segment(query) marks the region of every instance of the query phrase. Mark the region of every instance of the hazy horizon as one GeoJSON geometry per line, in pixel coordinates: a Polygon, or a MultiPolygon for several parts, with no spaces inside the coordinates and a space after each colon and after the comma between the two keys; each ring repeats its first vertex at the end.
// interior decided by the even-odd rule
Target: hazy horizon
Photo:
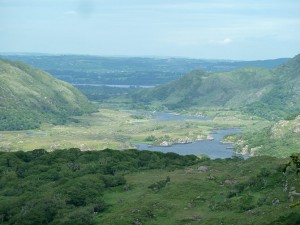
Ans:
{"type": "Polygon", "coordinates": [[[68,0],[64,1],[52,0],[39,1],[35,0],[0,0],[0,50],[1,54],[10,53],[24,53],[66,55],[86,55],[116,57],[163,57],[207,59],[244,60],[259,60],[283,58],[290,58],[300,53],[300,1],[294,0],[281,1],[277,0],[244,1],[232,0],[205,0],[201,1],[191,0],[138,0],[68,0]]]}
{"type": "Polygon", "coordinates": [[[12,55],[20,56],[24,55],[25,56],[88,56],[92,57],[117,58],[150,58],[156,59],[154,58],[161,59],[173,59],[171,58],[177,59],[206,60],[211,61],[209,60],[231,61],[262,61],[267,60],[286,59],[290,59],[297,55],[282,57],[273,58],[257,59],[238,59],[218,58],[201,58],[193,57],[183,56],[153,55],[98,55],[94,54],[66,53],[53,53],[33,52],[0,52],[0,57],[3,56],[9,55],[14,56],[12,55]]]}

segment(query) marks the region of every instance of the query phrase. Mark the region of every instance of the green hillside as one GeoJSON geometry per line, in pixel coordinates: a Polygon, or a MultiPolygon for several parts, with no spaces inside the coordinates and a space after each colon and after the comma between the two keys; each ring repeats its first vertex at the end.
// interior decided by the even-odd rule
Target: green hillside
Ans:
{"type": "Polygon", "coordinates": [[[200,71],[194,71],[177,80],[165,85],[159,86],[153,89],[148,89],[136,94],[133,96],[135,101],[143,101],[147,102],[156,101],[161,101],[163,105],[164,105],[170,109],[195,106],[201,106],[205,107],[209,106],[214,107],[228,107],[237,106],[243,103],[247,102],[251,103],[259,98],[256,93],[260,91],[263,88],[268,88],[267,85],[271,82],[273,75],[269,70],[253,68],[245,68],[233,72],[213,73],[207,73],[200,71]]]}
{"type": "Polygon", "coordinates": [[[300,116],[295,117],[297,118],[286,120],[281,120],[270,126],[258,131],[257,130],[237,135],[230,138],[236,143],[235,147],[237,151],[245,154],[256,155],[267,155],[281,157],[286,157],[294,153],[299,153],[300,140],[299,136],[300,132],[300,116]]]}
{"type": "Polygon", "coordinates": [[[300,115],[300,54],[295,57],[287,62],[288,63],[283,64],[272,71],[275,75],[274,79],[272,82],[272,89],[268,92],[264,94],[260,100],[246,106],[245,110],[253,114],[269,119],[281,119],[292,114],[296,115],[300,115]]]}
{"type": "Polygon", "coordinates": [[[300,55],[299,55],[273,70],[258,68],[244,68],[228,72],[214,73],[207,73],[200,71],[194,71],[173,82],[150,89],[143,90],[132,95],[133,103],[150,104],[158,107],[162,106],[172,110],[194,107],[221,107],[239,109],[264,118],[272,120],[276,120],[284,117],[292,113],[296,113],[300,111],[300,78],[299,73],[300,69],[300,55]]]}
{"type": "Polygon", "coordinates": [[[94,111],[94,106],[79,91],[70,85],[54,78],[49,74],[22,63],[0,60],[0,130],[16,130],[37,128],[43,122],[60,123],[64,123],[69,116],[80,115],[84,113],[94,111]]]}
{"type": "Polygon", "coordinates": [[[0,152],[0,223],[6,225],[96,225],[100,224],[113,225],[155,225],[159,224],[168,225],[201,224],[205,225],[220,224],[263,225],[295,225],[300,223],[300,197],[295,194],[299,189],[299,156],[294,156],[292,162],[290,158],[282,159],[267,157],[253,157],[246,160],[238,158],[210,160],[206,158],[200,159],[195,156],[181,156],[174,153],[165,153],[133,150],[119,151],[108,150],[98,151],[82,151],[75,149],[56,150],[52,152],[47,152],[41,148],[30,152],[0,152]]]}

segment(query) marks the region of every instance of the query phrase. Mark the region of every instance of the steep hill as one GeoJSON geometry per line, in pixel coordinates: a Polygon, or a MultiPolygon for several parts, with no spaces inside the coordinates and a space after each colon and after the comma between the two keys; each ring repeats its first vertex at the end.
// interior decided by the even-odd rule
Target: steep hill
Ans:
{"type": "Polygon", "coordinates": [[[258,131],[257,130],[244,133],[235,136],[231,136],[232,139],[230,140],[236,143],[235,147],[236,151],[244,154],[255,155],[266,155],[282,157],[286,157],[292,154],[299,153],[300,141],[299,134],[300,136],[300,115],[295,118],[289,118],[289,120],[281,120],[277,122],[270,126],[258,131]]]}
{"type": "Polygon", "coordinates": [[[284,64],[272,70],[259,68],[244,68],[228,72],[211,73],[207,73],[200,71],[194,71],[173,82],[150,89],[143,90],[137,93],[132,96],[134,102],[139,102],[145,104],[151,103],[155,105],[163,106],[169,109],[178,109],[187,108],[195,106],[199,107],[217,107],[238,108],[250,113],[269,119],[279,119],[291,113],[297,113],[300,109],[300,61],[300,54],[284,64]]]}
{"type": "Polygon", "coordinates": [[[22,63],[0,60],[0,130],[15,130],[36,128],[44,121],[55,123],[63,123],[69,116],[80,115],[84,113],[93,111],[94,107],[77,89],[66,83],[56,79],[47,73],[22,63]]]}
{"type": "Polygon", "coordinates": [[[265,93],[260,100],[246,106],[245,110],[254,114],[265,118],[274,119],[281,119],[292,114],[296,115],[300,113],[300,54],[290,60],[286,63],[281,65],[272,71],[275,75],[274,78],[275,78],[272,82],[272,88],[269,92],[265,93]]]}
{"type": "Polygon", "coordinates": [[[184,107],[199,106],[210,107],[228,107],[238,105],[244,102],[251,102],[259,98],[259,92],[263,87],[267,86],[273,78],[273,74],[269,71],[264,69],[246,68],[232,72],[214,73],[207,73],[200,71],[194,71],[177,80],[167,84],[150,89],[144,90],[134,96],[134,100],[147,102],[156,101],[161,101],[164,105],[170,109],[174,109],[184,107]]]}

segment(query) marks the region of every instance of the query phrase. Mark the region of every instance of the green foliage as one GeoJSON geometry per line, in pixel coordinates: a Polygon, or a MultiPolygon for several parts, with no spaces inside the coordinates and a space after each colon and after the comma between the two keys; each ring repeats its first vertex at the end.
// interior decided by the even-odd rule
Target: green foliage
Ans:
{"type": "Polygon", "coordinates": [[[103,86],[85,85],[73,85],[77,88],[90,100],[93,101],[101,102],[107,100],[107,99],[116,97],[121,96],[125,96],[129,94],[133,93],[139,90],[140,90],[140,88],[135,86],[126,88],[118,87],[103,86]]]}
{"type": "Polygon", "coordinates": [[[54,78],[45,72],[38,70],[19,62],[13,62],[0,60],[0,100],[0,130],[22,130],[38,128],[42,122],[47,122],[57,124],[62,124],[68,121],[70,116],[83,115],[81,114],[95,111],[95,107],[76,89],[70,85],[54,78]]]}
{"type": "MultiPolygon", "coordinates": [[[[283,191],[283,186],[285,182],[282,172],[279,168],[284,165],[287,159],[278,159],[270,157],[254,157],[246,160],[234,158],[230,159],[207,160],[200,162],[196,165],[173,171],[164,170],[144,171],[127,174],[127,182],[131,187],[128,192],[124,192],[114,189],[115,192],[110,191],[104,198],[112,205],[114,210],[108,210],[104,213],[97,220],[99,224],[136,224],[140,223],[145,224],[202,224],[206,225],[215,224],[241,224],[246,225],[253,224],[264,225],[277,220],[282,216],[291,215],[293,213],[300,214],[296,207],[292,208],[289,207],[288,193],[283,191]],[[206,172],[199,172],[199,166],[204,166],[208,168],[206,172]],[[167,183],[168,177],[171,177],[171,182],[167,183]],[[110,218],[114,218],[112,222],[110,218]]],[[[294,172],[290,178],[292,180],[297,178],[294,172]]],[[[299,184],[295,187],[298,188],[299,184]]]]}
{"type": "MultiPolygon", "coordinates": [[[[134,150],[120,151],[108,150],[89,152],[82,152],[78,149],[74,149],[56,150],[50,153],[42,149],[38,149],[28,152],[1,153],[0,162],[0,217],[2,214],[3,222],[7,224],[23,224],[27,225],[44,224],[77,224],[79,225],[94,224],[94,214],[103,213],[109,207],[102,198],[106,190],[115,187],[125,186],[126,182],[124,175],[130,171],[133,171],[159,168],[164,169],[182,168],[183,166],[192,165],[198,162],[197,156],[189,156],[169,155],[157,152],[140,151],[134,150]]],[[[170,182],[169,178],[164,182],[170,182]]]]}
{"type": "Polygon", "coordinates": [[[170,177],[168,176],[165,180],[161,180],[157,182],[152,184],[149,186],[147,187],[153,190],[154,191],[159,191],[167,185],[170,181],[170,177]]]}
{"type": "Polygon", "coordinates": [[[296,225],[300,224],[300,214],[298,213],[292,212],[294,213],[290,213],[287,215],[281,216],[276,220],[272,221],[272,222],[265,225],[296,225]]]}
{"type": "Polygon", "coordinates": [[[256,156],[257,155],[267,155],[281,157],[287,157],[291,155],[299,152],[300,143],[299,140],[299,134],[297,131],[300,117],[299,119],[297,116],[295,120],[283,120],[273,124],[263,129],[259,130],[250,131],[234,136],[235,140],[244,140],[239,144],[235,145],[236,151],[241,151],[244,146],[248,146],[248,153],[254,152],[256,156]]]}
{"type": "Polygon", "coordinates": [[[287,170],[289,166],[290,167],[294,166],[296,170],[296,172],[297,176],[300,172],[300,154],[297,155],[295,154],[290,156],[291,160],[284,166],[283,170],[284,174],[287,170]]]}
{"type": "MultiPolygon", "coordinates": [[[[101,151],[84,151],[74,148],[49,152],[39,149],[29,152],[0,153],[0,222],[3,217],[3,224],[25,224],[29,225],[42,224],[56,225],[75,224],[81,225],[108,224],[130,224],[140,222],[144,224],[182,224],[182,222],[209,224],[218,224],[221,220],[226,224],[255,224],[264,225],[272,222],[280,224],[288,224],[283,222],[288,221],[292,224],[296,224],[297,207],[289,207],[288,193],[281,191],[285,183],[282,171],[287,160],[268,157],[255,157],[244,160],[239,158],[211,160],[207,159],[198,160],[196,156],[181,156],[174,153],[166,153],[133,150],[117,151],[108,149],[101,151]],[[199,166],[204,166],[209,169],[205,172],[199,172],[199,166]],[[73,169],[70,164],[79,165],[80,169],[73,169]],[[250,221],[243,219],[249,214],[250,221]],[[290,214],[290,218],[285,217],[290,214]]],[[[291,162],[289,169],[288,181],[298,190],[299,186],[295,169],[291,170],[295,165],[291,162]]],[[[293,155],[292,161],[297,161],[293,155]]]]}
{"type": "Polygon", "coordinates": [[[298,74],[300,66],[299,55],[273,70],[269,70],[258,68],[244,68],[228,72],[216,73],[206,73],[199,71],[194,71],[178,79],[167,84],[161,85],[151,89],[142,90],[131,95],[132,101],[137,104],[142,103],[148,107],[151,104],[157,108],[166,108],[172,110],[184,109],[194,107],[222,107],[239,109],[249,114],[254,115],[270,120],[278,120],[286,117],[287,115],[299,112],[300,108],[300,92],[299,88],[300,82],[298,74]]]}
{"type": "Polygon", "coordinates": [[[157,138],[153,135],[151,135],[147,137],[146,136],[145,141],[150,142],[154,142],[157,138]]]}

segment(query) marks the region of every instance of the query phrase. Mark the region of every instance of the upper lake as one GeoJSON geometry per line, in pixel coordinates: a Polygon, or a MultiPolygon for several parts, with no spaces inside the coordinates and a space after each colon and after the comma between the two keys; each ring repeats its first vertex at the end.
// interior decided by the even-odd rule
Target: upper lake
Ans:
{"type": "MultiPolygon", "coordinates": [[[[141,144],[136,145],[137,149],[142,150],[158,151],[166,153],[167,152],[173,152],[182,155],[186,155],[190,154],[199,155],[203,154],[208,156],[213,159],[218,158],[230,158],[234,156],[243,156],[236,153],[232,150],[233,145],[227,143],[225,144],[221,142],[224,136],[230,134],[236,134],[241,132],[241,129],[231,128],[229,129],[216,129],[214,133],[210,134],[213,136],[213,140],[198,141],[186,144],[175,144],[171,146],[166,147],[153,145],[141,144]]],[[[185,116],[164,112],[150,112],[144,111],[142,112],[133,112],[133,114],[145,114],[153,116],[153,119],[150,119],[154,122],[178,121],[189,120],[207,120],[211,119],[207,117],[189,116],[185,116]]]]}

